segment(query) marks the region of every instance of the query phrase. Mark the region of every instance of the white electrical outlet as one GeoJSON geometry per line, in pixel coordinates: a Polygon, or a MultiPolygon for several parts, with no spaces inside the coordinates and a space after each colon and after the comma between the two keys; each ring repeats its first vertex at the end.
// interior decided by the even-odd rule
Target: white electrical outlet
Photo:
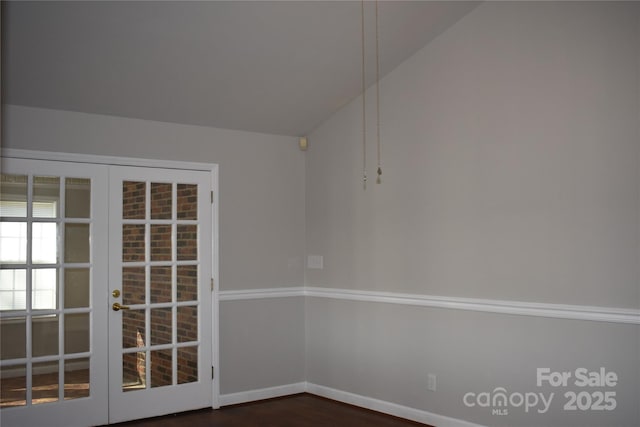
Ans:
{"type": "Polygon", "coordinates": [[[432,391],[436,391],[436,388],[437,378],[435,374],[428,374],[428,385],[427,383],[428,390],[432,391]]]}

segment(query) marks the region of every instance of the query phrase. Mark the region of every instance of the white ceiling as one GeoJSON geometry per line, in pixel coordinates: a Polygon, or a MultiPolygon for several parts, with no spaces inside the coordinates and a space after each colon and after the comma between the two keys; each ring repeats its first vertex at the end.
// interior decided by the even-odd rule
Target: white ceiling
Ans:
{"type": "MultiPolygon", "coordinates": [[[[14,104],[286,135],[304,135],[361,92],[361,51],[360,2],[344,1],[216,1],[200,2],[178,1],[114,1],[30,2],[3,2],[2,21],[2,80],[3,102],[14,104]]],[[[410,2],[388,1],[379,4],[381,74],[386,74],[475,7],[477,2],[437,1],[410,2]]],[[[373,82],[375,67],[374,2],[366,2],[368,83],[373,82]]]]}

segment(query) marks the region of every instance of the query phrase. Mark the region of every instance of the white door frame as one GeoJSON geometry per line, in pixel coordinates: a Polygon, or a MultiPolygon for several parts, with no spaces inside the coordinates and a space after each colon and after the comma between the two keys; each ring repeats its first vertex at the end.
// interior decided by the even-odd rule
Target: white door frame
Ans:
{"type": "Polygon", "coordinates": [[[212,362],[215,369],[215,376],[212,382],[213,386],[211,408],[219,409],[220,380],[219,357],[219,300],[218,296],[219,290],[219,168],[218,164],[192,162],[106,156],[84,154],[40,151],[16,149],[0,149],[0,155],[4,158],[12,158],[72,162],[107,165],[147,167],[204,171],[211,173],[211,188],[213,193],[212,216],[211,269],[214,286],[211,293],[212,320],[213,324],[211,328],[212,340],[212,362]]]}

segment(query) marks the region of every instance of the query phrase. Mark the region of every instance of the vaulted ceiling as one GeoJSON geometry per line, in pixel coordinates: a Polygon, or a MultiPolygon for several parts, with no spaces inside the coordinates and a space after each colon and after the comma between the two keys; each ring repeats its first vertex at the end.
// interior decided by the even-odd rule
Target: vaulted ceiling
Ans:
{"type": "MultiPolygon", "coordinates": [[[[357,1],[103,1],[40,2],[15,1],[2,3],[2,94],[4,103],[287,135],[304,135],[361,92],[361,3],[357,1]]],[[[380,1],[379,20],[381,75],[386,74],[472,10],[479,3],[452,1],[380,1]]],[[[375,68],[375,2],[365,2],[367,84],[373,83],[375,68]]]]}

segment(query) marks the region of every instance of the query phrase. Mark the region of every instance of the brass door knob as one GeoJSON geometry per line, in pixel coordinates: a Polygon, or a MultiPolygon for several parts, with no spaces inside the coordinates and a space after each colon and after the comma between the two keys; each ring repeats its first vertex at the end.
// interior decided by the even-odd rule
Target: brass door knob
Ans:
{"type": "Polygon", "coordinates": [[[112,306],[113,311],[126,310],[130,309],[130,307],[128,306],[124,306],[117,302],[114,302],[112,306]]]}

